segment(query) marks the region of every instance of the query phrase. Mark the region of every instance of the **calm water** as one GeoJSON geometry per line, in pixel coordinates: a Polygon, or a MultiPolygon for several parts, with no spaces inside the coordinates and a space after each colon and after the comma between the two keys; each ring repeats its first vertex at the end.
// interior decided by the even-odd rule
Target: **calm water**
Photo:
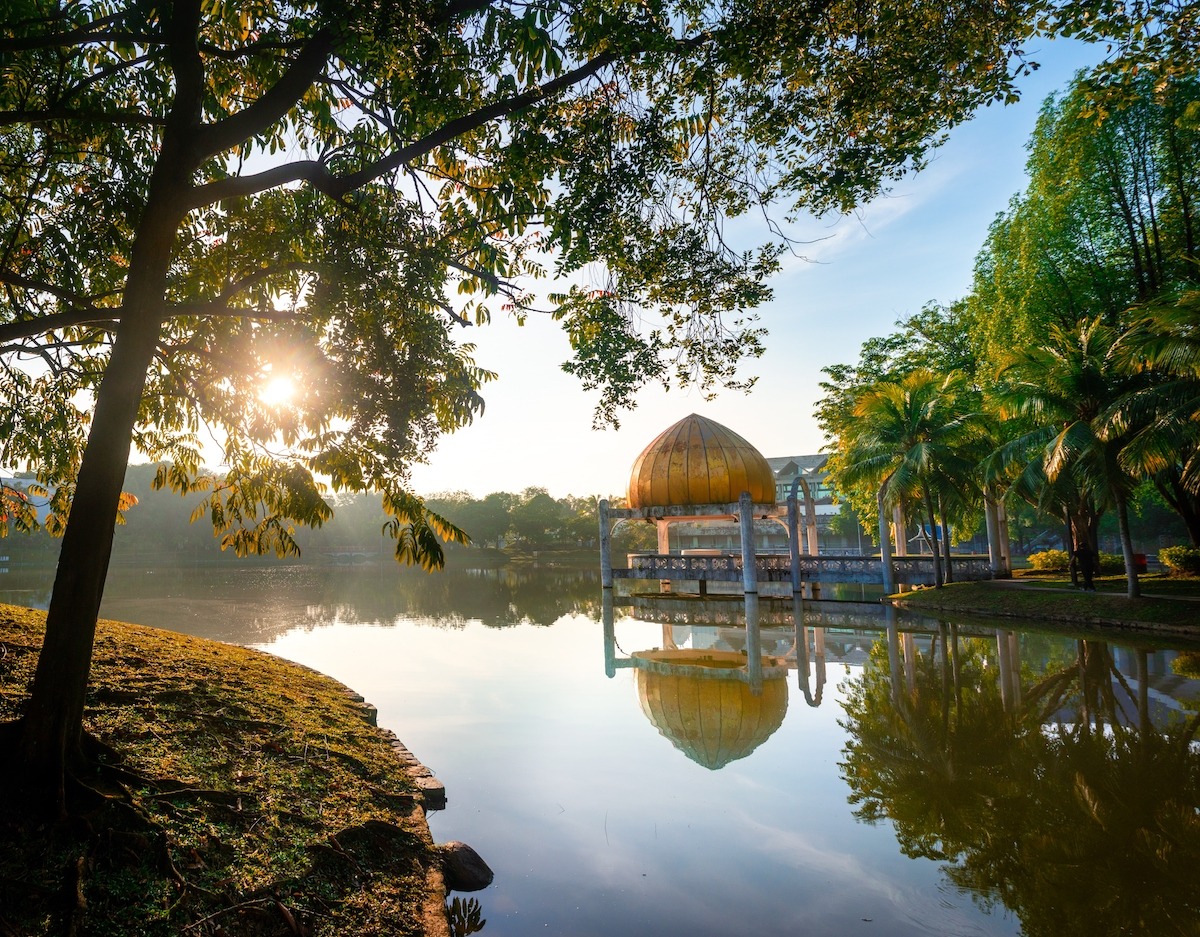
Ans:
{"type": "MultiPolygon", "coordinates": [[[[447,787],[449,808],[429,817],[436,840],[463,839],[477,848],[497,873],[494,885],[478,894],[488,935],[818,935],[1193,934],[1200,930],[1200,751],[1193,739],[1200,715],[1200,654],[1194,649],[988,629],[901,618],[888,622],[843,606],[832,620],[810,605],[798,631],[795,609],[762,605],[759,618],[764,665],[760,683],[742,667],[748,634],[736,609],[602,607],[597,578],[588,571],[453,571],[433,577],[385,568],[114,573],[103,615],[256,646],[319,669],[356,688],[447,787]]],[[[44,604],[45,585],[9,577],[0,600],[44,604]]]]}

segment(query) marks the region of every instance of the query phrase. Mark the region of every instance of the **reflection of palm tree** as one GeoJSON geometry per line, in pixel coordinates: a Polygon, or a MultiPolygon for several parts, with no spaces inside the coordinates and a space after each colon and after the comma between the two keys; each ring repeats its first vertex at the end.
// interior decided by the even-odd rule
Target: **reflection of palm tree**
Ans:
{"type": "MultiPolygon", "coordinates": [[[[960,677],[966,692],[956,694],[943,666],[928,656],[916,666],[913,690],[895,694],[880,644],[862,680],[848,688],[845,726],[850,734],[843,771],[863,820],[890,819],[906,853],[945,860],[947,877],[987,906],[1003,904],[1020,918],[1025,934],[1193,934],[1200,909],[1200,887],[1193,874],[1200,865],[1200,757],[1194,744],[1200,716],[1178,722],[1161,734],[1151,730],[1144,692],[1134,692],[1114,668],[1111,648],[1098,641],[1078,642],[1069,664],[1055,667],[1022,693],[1022,705],[1007,712],[999,690],[999,668],[987,666],[985,645],[978,641],[965,641],[960,650],[960,677]],[[1049,728],[1044,720],[1058,712],[1064,722],[1049,728]],[[947,720],[943,715],[949,707],[958,717],[947,720]]],[[[1145,666],[1140,663],[1139,684],[1145,686],[1145,666]]]]}
{"type": "Polygon", "coordinates": [[[987,669],[986,646],[979,638],[962,643],[958,653],[952,655],[948,670],[932,653],[912,661],[912,689],[893,687],[885,648],[881,643],[872,650],[871,662],[861,681],[849,688],[844,726],[850,733],[842,766],[861,820],[876,821],[888,817],[896,823],[902,847],[910,855],[947,859],[944,843],[963,840],[980,811],[1009,794],[998,783],[1007,773],[1002,767],[1012,757],[1014,716],[1005,712],[995,680],[987,669]],[[971,687],[972,692],[958,696],[955,692],[953,657],[958,657],[958,684],[971,687]]]}

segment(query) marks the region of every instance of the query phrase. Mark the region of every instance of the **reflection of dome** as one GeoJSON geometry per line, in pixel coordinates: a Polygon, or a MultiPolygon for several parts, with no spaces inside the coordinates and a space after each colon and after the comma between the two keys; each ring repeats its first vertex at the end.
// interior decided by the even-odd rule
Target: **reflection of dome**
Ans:
{"type": "Polygon", "coordinates": [[[644,713],[661,734],[690,759],[707,768],[715,770],[749,755],[781,726],[787,709],[787,684],[784,675],[765,677],[760,696],[754,696],[749,686],[729,672],[745,665],[746,655],[725,651],[682,649],[634,653],[633,658],[649,662],[653,670],[638,666],[636,680],[639,699],[644,713]]]}
{"type": "Polygon", "coordinates": [[[665,506],[699,504],[724,504],[736,502],[743,491],[748,491],[756,504],[775,504],[775,478],[765,458],[748,442],[724,426],[693,413],[663,432],[643,450],[634,463],[628,489],[629,507],[665,506]]]}

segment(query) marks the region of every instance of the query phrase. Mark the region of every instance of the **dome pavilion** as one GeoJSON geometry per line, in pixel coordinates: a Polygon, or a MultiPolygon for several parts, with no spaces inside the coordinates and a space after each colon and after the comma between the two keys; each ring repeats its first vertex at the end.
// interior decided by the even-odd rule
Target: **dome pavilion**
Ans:
{"type": "MultiPolygon", "coordinates": [[[[697,414],[690,414],[655,437],[634,461],[627,491],[627,506],[613,507],[604,499],[598,504],[602,585],[611,587],[615,578],[658,579],[661,592],[671,592],[669,579],[698,581],[700,595],[707,596],[707,581],[741,581],[745,593],[756,593],[761,571],[763,581],[791,580],[794,592],[801,588],[795,498],[788,498],[787,506],[776,504],[776,479],[766,459],[753,445],[729,428],[697,414]],[[671,554],[668,527],[682,522],[737,523],[740,550],[693,549],[671,554]],[[611,522],[640,521],[656,526],[657,552],[631,555],[628,569],[613,570],[610,544],[611,522]],[[776,556],[757,557],[754,546],[754,522],[770,519],[786,526],[792,543],[790,564],[776,556]]],[[[814,546],[816,523],[811,500],[805,487],[806,503],[814,546]]]]}

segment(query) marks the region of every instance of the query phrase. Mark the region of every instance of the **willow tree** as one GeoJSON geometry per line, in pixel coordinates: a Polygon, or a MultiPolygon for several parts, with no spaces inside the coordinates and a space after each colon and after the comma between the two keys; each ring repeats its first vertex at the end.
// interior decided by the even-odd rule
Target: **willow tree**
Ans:
{"type": "Polygon", "coordinates": [[[1084,319],[1102,317],[1111,328],[1129,325],[1128,308],[1174,291],[1200,276],[1200,127],[1193,112],[1198,86],[1194,75],[1159,78],[1147,71],[1103,81],[1095,76],[1079,76],[1062,96],[1047,100],[1029,144],[1028,186],[994,222],[977,260],[970,306],[975,340],[995,364],[1015,343],[1036,342],[1052,324],[1069,330],[1084,319]]]}
{"type": "Polygon", "coordinates": [[[40,661],[25,718],[9,729],[11,774],[64,805],[64,779],[81,756],[84,693],[122,479],[131,446],[167,465],[159,482],[182,491],[209,485],[205,510],[228,545],[241,550],[290,549],[289,525],[325,518],[317,476],[338,489],[381,489],[401,559],[438,563],[437,533],[458,537],[407,490],[407,471],[438,438],[478,414],[485,373],[458,332],[500,310],[531,314],[528,278],[551,273],[571,283],[549,299],[575,350],[570,367],[613,414],[646,380],[733,381],[737,358],[760,349],[758,329],[741,311],[763,300],[779,246],[736,253],[722,237],[725,218],[766,206],[848,209],[915,165],[943,127],[963,119],[981,102],[1009,96],[1036,5],[887,0],[878,4],[660,0],[634,4],[556,0],[275,0],[157,4],[77,0],[17,0],[8,4],[0,40],[0,329],[5,430],[0,462],[36,470],[65,531],[40,661]],[[230,472],[218,484],[199,475],[198,434],[216,428],[230,472]],[[583,270],[603,271],[600,283],[580,282],[583,270]]]}

